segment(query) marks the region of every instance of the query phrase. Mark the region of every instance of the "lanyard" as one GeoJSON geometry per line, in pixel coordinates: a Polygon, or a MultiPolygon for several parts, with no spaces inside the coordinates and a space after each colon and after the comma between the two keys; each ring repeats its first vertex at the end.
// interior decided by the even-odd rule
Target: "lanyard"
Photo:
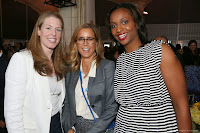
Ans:
{"type": "Polygon", "coordinates": [[[96,120],[93,113],[91,108],[88,102],[84,93],[84,91],[82,85],[82,76],[80,68],[81,63],[79,66],[79,68],[80,80],[82,92],[85,100],[89,108],[92,115],[94,119],[94,122],[96,122],[96,120]]]}
{"type": "MultiPolygon", "coordinates": [[[[96,118],[95,118],[92,110],[85,96],[82,85],[82,76],[80,68],[80,64],[79,66],[79,70],[80,78],[81,87],[83,95],[87,104],[94,119],[94,122],[96,122],[96,118]]],[[[109,125],[108,130],[111,129],[115,126],[115,121],[114,121],[109,125]]]]}

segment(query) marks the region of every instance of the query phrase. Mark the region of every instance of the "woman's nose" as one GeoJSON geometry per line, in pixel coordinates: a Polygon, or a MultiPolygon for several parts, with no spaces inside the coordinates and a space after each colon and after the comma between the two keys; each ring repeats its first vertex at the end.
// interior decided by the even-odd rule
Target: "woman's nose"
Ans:
{"type": "Polygon", "coordinates": [[[52,35],[54,35],[55,37],[56,33],[56,29],[52,29],[51,31],[52,35]]]}
{"type": "Polygon", "coordinates": [[[117,28],[117,32],[121,32],[123,29],[124,28],[120,25],[118,25],[117,28]]]}

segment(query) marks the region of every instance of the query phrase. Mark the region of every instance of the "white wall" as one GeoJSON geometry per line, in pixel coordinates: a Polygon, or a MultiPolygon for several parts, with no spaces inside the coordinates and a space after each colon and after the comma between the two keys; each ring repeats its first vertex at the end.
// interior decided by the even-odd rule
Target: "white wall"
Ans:
{"type": "MultiPolygon", "coordinates": [[[[76,2],[77,6],[67,7],[61,8],[59,11],[59,12],[63,18],[64,19],[65,29],[65,33],[67,44],[69,44],[71,40],[71,38],[76,27],[86,22],[86,0],[76,0],[76,2]]],[[[72,2],[75,2],[75,0],[72,0],[72,2]]]]}
{"type": "Polygon", "coordinates": [[[96,24],[95,19],[95,0],[86,0],[86,23],[91,23],[96,24]]]}
{"type": "MultiPolygon", "coordinates": [[[[64,19],[65,33],[67,44],[69,44],[71,40],[71,38],[76,27],[84,23],[91,23],[95,24],[95,0],[76,0],[76,2],[77,6],[68,7],[62,8],[59,10],[59,12],[63,18],[64,19]]],[[[75,0],[72,0],[72,2],[75,2],[75,0]]]]}

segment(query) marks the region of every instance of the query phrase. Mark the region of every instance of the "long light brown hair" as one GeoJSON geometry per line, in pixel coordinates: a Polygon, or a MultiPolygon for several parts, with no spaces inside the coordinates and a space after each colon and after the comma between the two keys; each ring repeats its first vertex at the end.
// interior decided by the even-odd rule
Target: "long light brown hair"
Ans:
{"type": "Polygon", "coordinates": [[[53,70],[51,66],[50,65],[49,60],[45,54],[43,50],[41,45],[40,38],[38,35],[38,29],[42,29],[41,28],[46,18],[53,17],[54,17],[60,20],[62,24],[62,34],[61,39],[59,43],[55,49],[52,55],[52,58],[56,75],[58,80],[61,80],[64,76],[66,72],[66,64],[65,60],[67,55],[66,49],[67,50],[65,38],[64,26],[64,22],[61,15],[59,13],[50,11],[48,11],[41,14],[38,19],[33,30],[33,32],[29,42],[27,46],[27,49],[31,51],[33,57],[34,63],[34,69],[41,75],[46,76],[50,76],[53,72],[53,70]]]}
{"type": "Polygon", "coordinates": [[[81,61],[81,56],[78,51],[78,49],[76,43],[78,34],[81,29],[88,28],[92,29],[92,30],[94,33],[96,39],[96,43],[95,46],[96,44],[95,50],[96,54],[93,59],[94,60],[96,59],[97,68],[101,60],[102,59],[104,58],[102,50],[102,42],[100,34],[98,29],[94,24],[90,24],[84,23],[86,24],[83,24],[77,27],[74,32],[70,43],[70,52],[69,59],[70,67],[70,71],[77,71],[79,67],[79,65],[81,61]]]}

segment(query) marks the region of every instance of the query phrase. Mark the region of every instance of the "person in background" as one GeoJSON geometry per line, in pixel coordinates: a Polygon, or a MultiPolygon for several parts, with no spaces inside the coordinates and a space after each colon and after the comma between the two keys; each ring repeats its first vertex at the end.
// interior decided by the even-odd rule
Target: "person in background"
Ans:
{"type": "Polygon", "coordinates": [[[123,45],[125,49],[125,53],[123,53],[118,57],[114,79],[114,86],[115,98],[119,105],[119,110],[116,118],[115,133],[145,132],[160,132],[158,133],[175,132],[192,132],[191,119],[188,102],[186,83],[183,70],[180,63],[176,57],[172,49],[167,45],[155,40],[150,43],[146,44],[147,40],[147,34],[144,22],[142,18],[141,13],[137,7],[130,3],[121,3],[112,8],[107,15],[108,24],[110,28],[112,35],[119,43],[123,45]]]}
{"type": "Polygon", "coordinates": [[[6,56],[3,52],[3,40],[4,39],[0,38],[0,133],[7,133],[5,121],[4,116],[4,95],[5,79],[5,74],[8,63],[8,60],[6,56]]]}
{"type": "Polygon", "coordinates": [[[176,44],[176,47],[175,48],[177,53],[180,53],[182,56],[183,52],[183,49],[182,49],[180,44],[176,44]]]}
{"type": "Polygon", "coordinates": [[[18,52],[13,55],[10,61],[6,72],[5,93],[5,105],[4,103],[5,111],[4,110],[5,115],[6,125],[9,133],[62,133],[60,116],[60,112],[62,108],[62,104],[64,100],[65,95],[64,78],[66,71],[66,45],[64,37],[64,23],[61,15],[56,12],[47,11],[41,14],[38,19],[36,23],[30,40],[27,47],[27,50],[23,50],[22,52],[18,52]]]}
{"type": "Polygon", "coordinates": [[[19,43],[15,43],[14,45],[16,48],[17,53],[19,51],[23,48],[23,46],[21,42],[17,42],[19,43]]]}
{"type": "Polygon", "coordinates": [[[200,58],[198,49],[197,45],[197,41],[195,40],[191,40],[188,42],[188,46],[192,53],[193,57],[192,61],[193,59],[193,65],[199,66],[200,64],[200,58]]]}
{"type": "Polygon", "coordinates": [[[106,59],[114,61],[116,64],[117,59],[120,55],[120,54],[124,52],[124,48],[122,46],[121,48],[121,44],[120,46],[115,46],[111,48],[110,49],[108,55],[106,59]]]}
{"type": "Polygon", "coordinates": [[[63,128],[66,133],[71,133],[75,131],[77,133],[95,133],[112,132],[114,125],[111,125],[110,130],[108,127],[116,117],[118,106],[114,98],[114,86],[113,82],[114,78],[115,65],[113,61],[111,61],[104,59],[102,51],[102,44],[100,34],[96,26],[92,24],[86,24],[81,25],[76,28],[73,34],[70,44],[70,48],[69,61],[70,65],[69,66],[70,72],[67,74],[65,82],[66,86],[66,95],[64,103],[62,118],[63,128]]]}
{"type": "Polygon", "coordinates": [[[159,36],[154,40],[158,40],[162,41],[162,43],[168,44],[168,38],[164,36],[159,36]]]}
{"type": "Polygon", "coordinates": [[[110,49],[109,51],[106,59],[111,60],[115,62],[116,62],[117,58],[118,58],[119,54],[118,50],[116,46],[115,46],[111,48],[110,49]]]}
{"type": "Polygon", "coordinates": [[[15,46],[10,46],[7,54],[8,59],[10,60],[14,53],[19,52],[17,47],[15,46]]]}
{"type": "Polygon", "coordinates": [[[194,60],[192,52],[188,46],[184,46],[183,49],[183,55],[182,55],[184,63],[184,66],[194,65],[194,60]]]}

